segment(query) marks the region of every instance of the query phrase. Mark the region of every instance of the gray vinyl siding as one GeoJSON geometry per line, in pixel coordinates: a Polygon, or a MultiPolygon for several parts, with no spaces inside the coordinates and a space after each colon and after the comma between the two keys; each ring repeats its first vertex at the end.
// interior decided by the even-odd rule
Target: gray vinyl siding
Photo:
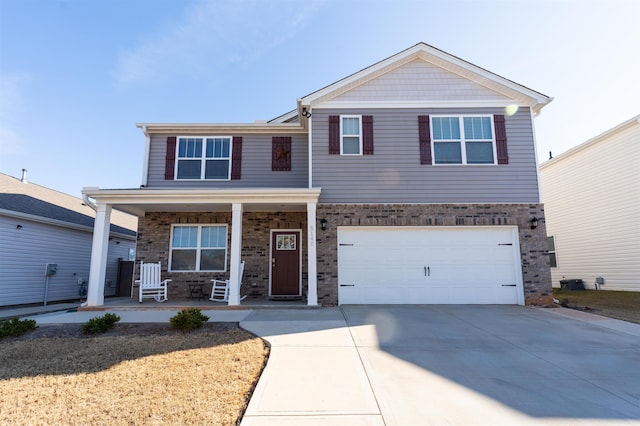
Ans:
{"type": "Polygon", "coordinates": [[[243,136],[241,179],[228,181],[172,181],[164,179],[165,171],[166,141],[168,136],[179,136],[181,135],[152,135],[150,149],[147,187],[152,188],[252,188],[259,187],[304,188],[308,187],[308,141],[306,135],[292,135],[291,171],[271,171],[272,151],[272,136],[289,136],[276,134],[271,135],[237,134],[226,136],[243,136]]]}
{"type": "Polygon", "coordinates": [[[506,117],[509,165],[420,165],[418,116],[438,114],[505,114],[501,108],[417,109],[313,109],[313,187],[321,187],[320,203],[539,203],[539,194],[531,116],[528,109],[522,107],[514,116],[506,117]],[[374,155],[352,156],[328,155],[328,116],[342,114],[373,115],[374,137],[374,155]]]}
{"type": "MultiPolygon", "coordinates": [[[[57,273],[49,278],[49,288],[47,300],[51,302],[65,300],[79,300],[78,279],[88,280],[89,274],[92,239],[92,232],[57,226],[11,217],[0,216],[0,306],[39,303],[44,303],[45,281],[45,263],[54,263],[58,265],[57,273]],[[17,229],[17,224],[23,225],[21,229],[17,229]]],[[[117,283],[117,257],[128,258],[128,249],[136,246],[134,241],[114,237],[109,243],[109,250],[106,280],[117,283]]],[[[115,294],[115,290],[105,286],[105,295],[115,294]]]]}

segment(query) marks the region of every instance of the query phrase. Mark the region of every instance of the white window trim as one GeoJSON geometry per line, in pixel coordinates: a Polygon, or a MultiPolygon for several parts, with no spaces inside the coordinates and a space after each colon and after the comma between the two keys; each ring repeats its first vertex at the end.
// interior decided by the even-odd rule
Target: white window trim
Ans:
{"type": "MultiPolygon", "coordinates": [[[[205,136],[183,135],[176,137],[176,149],[175,153],[174,176],[174,181],[230,181],[231,179],[233,144],[233,137],[226,135],[207,135],[205,136]],[[226,179],[205,179],[206,165],[207,157],[205,156],[206,152],[206,139],[217,139],[229,139],[229,153],[228,162],[229,160],[228,174],[226,179]],[[179,158],[178,153],[179,153],[180,139],[202,139],[203,145],[202,157],[199,157],[201,164],[201,175],[200,179],[180,179],[178,176],[178,162],[181,160],[197,160],[198,158],[179,158]]],[[[209,160],[215,160],[215,158],[209,158],[209,160]]]]}
{"type": "Polygon", "coordinates": [[[362,115],[340,115],[340,156],[363,156],[363,145],[362,122],[362,115]],[[344,145],[343,142],[345,137],[355,137],[355,135],[343,135],[343,118],[357,118],[359,123],[359,152],[355,154],[345,154],[343,149],[344,145]]]}
{"type": "Polygon", "coordinates": [[[549,264],[550,268],[557,268],[559,267],[558,256],[558,252],[556,236],[554,235],[547,235],[547,239],[552,238],[553,239],[554,249],[553,251],[548,250],[549,259],[550,259],[552,253],[554,256],[556,265],[555,266],[551,266],[551,261],[549,260],[549,264]]]}
{"type": "MultiPolygon", "coordinates": [[[[432,165],[437,166],[492,166],[497,165],[497,153],[495,129],[494,116],[493,114],[440,114],[438,115],[430,115],[430,130],[432,165]],[[464,118],[475,118],[473,117],[489,118],[491,123],[493,160],[493,163],[474,163],[468,164],[466,154],[466,142],[467,142],[464,131],[464,118]],[[461,136],[460,140],[448,140],[444,139],[436,140],[434,137],[434,133],[433,118],[458,118],[461,136]],[[435,155],[435,144],[439,142],[459,142],[461,145],[461,163],[437,163],[435,155]]],[[[476,142],[481,141],[488,142],[488,140],[472,140],[469,142],[476,142]]]]}
{"type": "MultiPolygon", "coordinates": [[[[171,226],[169,247],[168,270],[170,272],[181,273],[204,272],[227,272],[227,260],[229,248],[228,240],[229,236],[227,224],[211,223],[209,224],[172,224],[171,226]],[[224,249],[225,251],[224,262],[224,266],[222,270],[205,270],[203,271],[199,269],[200,265],[202,247],[201,246],[201,233],[202,227],[207,227],[209,226],[224,227],[227,238],[224,249]],[[198,229],[197,235],[196,258],[195,262],[196,268],[195,270],[172,270],[172,263],[173,243],[174,229],[178,227],[197,227],[198,229]]],[[[175,250],[180,250],[184,248],[178,248],[175,250]]],[[[188,249],[193,250],[193,247],[188,249]]]]}

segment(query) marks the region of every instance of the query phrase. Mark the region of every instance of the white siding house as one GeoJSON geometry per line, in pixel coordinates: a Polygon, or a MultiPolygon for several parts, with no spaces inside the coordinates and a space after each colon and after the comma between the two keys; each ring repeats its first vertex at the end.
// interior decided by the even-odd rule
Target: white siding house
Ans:
{"type": "MultiPolygon", "coordinates": [[[[41,303],[47,302],[80,299],[80,282],[88,282],[95,211],[78,198],[28,182],[25,175],[20,179],[0,173],[0,306],[41,303]],[[45,274],[45,264],[57,264],[57,272],[49,276],[45,274]]],[[[116,211],[112,217],[105,282],[105,296],[116,295],[119,259],[128,260],[130,251],[135,250],[137,222],[135,217],[116,211]]]]}
{"type": "Polygon", "coordinates": [[[640,291],[640,114],[614,128],[540,165],[540,175],[550,253],[552,279],[554,287],[559,287],[561,279],[583,279],[586,288],[595,288],[596,277],[604,278],[603,290],[640,291]]]}

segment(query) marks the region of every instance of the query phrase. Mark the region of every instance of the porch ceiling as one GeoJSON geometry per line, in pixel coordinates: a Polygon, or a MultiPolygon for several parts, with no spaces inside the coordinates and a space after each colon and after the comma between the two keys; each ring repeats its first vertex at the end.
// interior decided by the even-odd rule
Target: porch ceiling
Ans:
{"type": "Polygon", "coordinates": [[[231,190],[227,189],[158,189],[143,188],[139,189],[113,189],[83,188],[82,193],[86,196],[95,200],[96,204],[105,204],[110,205],[115,209],[141,217],[148,212],[166,212],[231,211],[232,205],[238,203],[243,204],[243,211],[306,211],[308,203],[317,203],[321,188],[259,188],[231,190]]]}

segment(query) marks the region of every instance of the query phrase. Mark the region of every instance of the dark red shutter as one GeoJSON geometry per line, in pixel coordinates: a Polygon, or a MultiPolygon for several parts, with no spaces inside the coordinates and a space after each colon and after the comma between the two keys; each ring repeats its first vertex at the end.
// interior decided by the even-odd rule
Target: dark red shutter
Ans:
{"type": "Polygon", "coordinates": [[[232,180],[237,180],[241,179],[242,150],[242,137],[234,136],[232,142],[232,154],[231,177],[232,180]]]}
{"type": "Polygon", "coordinates": [[[362,121],[363,143],[363,155],[374,155],[373,126],[373,116],[366,116],[362,116],[362,121]]]}
{"type": "Polygon", "coordinates": [[[496,143],[496,147],[498,164],[509,164],[507,145],[507,139],[505,123],[505,119],[504,115],[495,115],[494,120],[496,143]]]}
{"type": "Polygon", "coordinates": [[[174,180],[175,161],[176,151],[176,136],[167,137],[166,151],[165,164],[165,180],[174,180]]]}
{"type": "Polygon", "coordinates": [[[291,151],[292,137],[272,137],[272,171],[291,171],[291,151]]]}
{"type": "Polygon", "coordinates": [[[329,116],[329,154],[333,154],[340,155],[340,116],[329,116]]]}
{"type": "Polygon", "coordinates": [[[430,126],[430,120],[428,114],[423,116],[418,116],[419,132],[420,163],[422,165],[431,165],[432,163],[431,147],[430,126]]]}

